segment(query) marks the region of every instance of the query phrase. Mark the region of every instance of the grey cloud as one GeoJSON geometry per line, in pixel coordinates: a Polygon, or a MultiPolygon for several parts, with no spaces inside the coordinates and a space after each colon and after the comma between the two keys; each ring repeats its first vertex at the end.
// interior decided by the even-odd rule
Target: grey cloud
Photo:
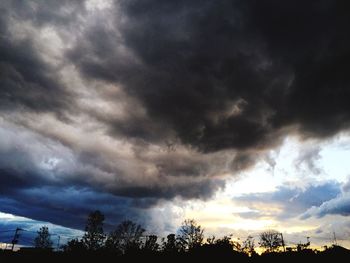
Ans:
{"type": "Polygon", "coordinates": [[[52,112],[61,117],[63,110],[67,110],[73,106],[71,95],[60,82],[59,78],[55,74],[55,68],[44,62],[40,55],[40,50],[37,50],[32,39],[28,38],[20,39],[14,39],[9,28],[11,22],[9,21],[10,17],[9,10],[1,8],[0,29],[1,38],[0,43],[0,82],[1,88],[0,95],[0,110],[4,111],[21,110],[29,110],[41,112],[52,112]]]}
{"type": "Polygon", "coordinates": [[[147,187],[143,186],[139,187],[135,186],[125,187],[119,189],[115,189],[115,193],[119,195],[125,196],[144,197],[153,197],[160,198],[169,199],[173,198],[177,196],[182,197],[186,199],[191,199],[196,198],[205,200],[209,198],[217,191],[224,188],[225,183],[224,180],[217,180],[209,178],[202,180],[195,180],[191,182],[191,180],[184,180],[183,182],[168,186],[169,185],[161,185],[152,187],[147,187]]]}
{"type": "Polygon", "coordinates": [[[346,216],[350,215],[350,199],[349,184],[350,180],[348,180],[342,184],[341,189],[342,190],[338,195],[333,198],[328,198],[330,199],[326,200],[320,204],[316,205],[314,205],[311,207],[301,215],[301,219],[306,219],[312,217],[322,218],[323,217],[327,215],[339,215],[346,216]]]}
{"type": "MultiPolygon", "coordinates": [[[[0,141],[0,167],[2,171],[0,179],[3,183],[1,188],[9,190],[28,186],[51,185],[59,185],[63,186],[74,185],[92,187],[101,191],[107,191],[117,195],[132,197],[164,198],[168,199],[178,196],[186,198],[208,198],[217,190],[224,187],[224,180],[218,176],[215,180],[214,176],[224,174],[231,170],[226,167],[230,161],[230,152],[223,156],[219,155],[213,155],[205,156],[188,150],[180,149],[174,152],[168,152],[166,146],[152,150],[144,146],[136,146],[131,143],[132,149],[127,146],[123,149],[116,149],[107,144],[90,144],[89,140],[82,139],[70,145],[69,133],[65,136],[70,147],[61,144],[56,137],[47,138],[17,126],[6,126],[5,121],[0,133],[4,139],[0,141]],[[128,150],[132,152],[127,154],[123,152],[128,150]]],[[[96,142],[103,142],[103,138],[96,137],[96,142]]],[[[46,129],[47,135],[50,133],[50,129],[46,129]]]]}
{"type": "MultiPolygon", "coordinates": [[[[248,206],[254,210],[249,216],[258,217],[262,217],[271,216],[283,219],[299,216],[313,206],[318,206],[327,201],[336,197],[341,191],[339,183],[332,181],[318,184],[319,185],[311,185],[304,189],[291,186],[280,186],[276,191],[264,193],[248,194],[235,198],[234,201],[248,206]],[[264,211],[264,207],[268,209],[269,205],[273,206],[278,205],[282,209],[278,212],[264,211]],[[259,210],[260,206],[263,210],[259,210]]],[[[247,214],[243,213],[239,215],[244,217],[247,214]]]]}
{"type": "Polygon", "coordinates": [[[47,1],[43,0],[35,1],[7,0],[1,2],[2,11],[14,10],[11,14],[14,18],[34,23],[37,27],[44,26],[48,24],[53,24],[56,26],[66,26],[74,21],[76,22],[77,18],[85,13],[85,8],[84,1],[75,1],[63,0],[58,2],[54,1],[47,1]]]}
{"type": "Polygon", "coordinates": [[[10,194],[7,194],[5,198],[0,196],[1,201],[0,210],[4,212],[14,214],[31,218],[31,219],[44,221],[77,229],[84,229],[85,224],[88,213],[95,209],[100,209],[106,215],[107,219],[105,226],[108,231],[116,224],[127,218],[133,219],[138,221],[143,220],[142,211],[142,207],[135,206],[133,198],[128,198],[118,197],[110,194],[94,191],[93,189],[77,187],[66,187],[66,188],[47,186],[42,187],[34,187],[22,189],[10,194]]]}
{"type": "Polygon", "coordinates": [[[342,190],[345,192],[350,192],[350,176],[348,176],[348,180],[343,184],[342,190]]]}
{"type": "Polygon", "coordinates": [[[223,188],[225,184],[223,177],[211,178],[220,170],[226,159],[219,156],[207,157],[203,160],[201,155],[192,156],[191,152],[183,153],[179,150],[170,153],[164,145],[164,151],[147,151],[143,145],[142,149],[134,146],[138,154],[123,155],[123,149],[118,150],[102,144],[94,144],[90,148],[81,144],[87,141],[78,141],[70,148],[53,139],[28,130],[24,127],[20,127],[3,121],[0,130],[0,167],[1,211],[76,228],[82,228],[87,213],[92,210],[98,208],[102,210],[110,220],[109,226],[126,218],[136,218],[140,221],[147,221],[147,213],[141,210],[148,210],[157,205],[160,200],[171,199],[178,197],[185,199],[208,199],[218,190],[223,188]],[[199,168],[199,173],[192,171],[191,163],[199,168]],[[150,169],[148,176],[146,169],[150,169]],[[162,166],[162,172],[158,166],[162,166]],[[170,165],[172,159],[174,164],[170,165]],[[211,158],[212,162],[208,163],[211,158]]]}
{"type": "Polygon", "coordinates": [[[68,56],[87,77],[98,78],[123,85],[126,91],[140,100],[152,118],[175,130],[182,142],[199,148],[204,151],[215,151],[219,149],[234,148],[240,149],[270,147],[278,142],[279,132],[283,127],[296,126],[306,137],[331,135],[348,126],[348,95],[346,71],[346,40],[340,32],[345,32],[349,22],[344,12],[343,4],[324,1],[320,4],[291,2],[282,5],[276,1],[260,2],[242,2],[178,1],[174,3],[170,1],[121,1],[115,4],[116,12],[122,16],[110,17],[118,31],[99,25],[92,28],[81,41],[84,45],[70,51],[68,56]],[[235,101],[244,101],[245,105],[238,111],[233,111],[235,101]],[[124,46],[130,56],[122,55],[119,46],[124,46]],[[214,120],[211,116],[232,111],[219,117],[214,120]],[[333,83],[334,89],[328,88],[333,83]]]}
{"type": "Polygon", "coordinates": [[[250,219],[261,218],[271,216],[271,214],[262,212],[260,211],[247,211],[249,212],[244,212],[234,213],[240,216],[241,218],[246,219],[250,219]]]}
{"type": "MultiPolygon", "coordinates": [[[[130,219],[139,223],[147,227],[150,226],[150,230],[158,234],[163,234],[175,229],[173,223],[168,217],[172,213],[172,218],[179,217],[178,212],[174,213],[171,209],[165,207],[166,211],[162,211],[164,207],[158,197],[154,198],[142,197],[123,197],[86,187],[74,186],[65,186],[67,187],[55,186],[42,186],[38,187],[34,186],[23,188],[11,193],[6,193],[4,197],[0,194],[0,211],[21,216],[25,216],[32,219],[43,221],[40,225],[46,225],[48,222],[75,229],[83,230],[85,225],[88,213],[95,209],[99,209],[105,214],[106,218],[104,228],[107,232],[113,229],[117,224],[126,219],[130,219]],[[160,220],[160,216],[165,218],[160,220]],[[158,209],[159,206],[163,208],[158,209]]],[[[31,222],[27,224],[32,227],[40,224],[31,222]]],[[[16,227],[24,225],[18,223],[16,227]]],[[[0,219],[0,225],[4,222],[0,219]]]]}
{"type": "Polygon", "coordinates": [[[237,172],[248,169],[249,168],[253,166],[258,160],[262,158],[262,156],[261,156],[257,153],[244,152],[242,151],[243,152],[238,152],[237,154],[232,161],[230,165],[231,170],[237,172]]]}
{"type": "Polygon", "coordinates": [[[294,161],[296,168],[300,170],[305,166],[307,170],[316,175],[318,175],[322,173],[322,168],[320,168],[318,163],[316,162],[321,159],[321,155],[320,154],[321,149],[319,146],[316,146],[306,149],[302,152],[300,152],[298,158],[294,161]]]}
{"type": "Polygon", "coordinates": [[[337,197],[324,202],[320,205],[318,206],[314,206],[310,208],[304,213],[301,216],[302,219],[306,219],[313,216],[320,218],[325,216],[328,215],[339,215],[346,216],[350,215],[350,197],[349,193],[345,193],[345,194],[337,196],[337,197]]]}

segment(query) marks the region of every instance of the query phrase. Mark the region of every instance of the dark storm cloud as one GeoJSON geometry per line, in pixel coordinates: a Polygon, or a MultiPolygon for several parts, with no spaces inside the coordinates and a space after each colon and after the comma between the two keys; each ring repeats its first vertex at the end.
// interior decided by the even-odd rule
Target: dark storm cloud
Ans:
{"type": "Polygon", "coordinates": [[[20,3],[27,5],[22,1],[5,2],[0,5],[1,18],[0,16],[0,84],[1,88],[0,93],[0,110],[5,110],[10,111],[15,110],[30,110],[42,112],[52,112],[60,115],[63,110],[67,110],[74,105],[70,93],[64,88],[55,72],[58,69],[45,62],[41,56],[41,51],[36,47],[34,42],[35,38],[27,37],[17,40],[10,28],[16,22],[15,18],[20,15],[23,10],[33,10],[28,7],[24,8],[20,3]],[[15,11],[11,12],[12,7],[15,11]]]}
{"type": "Polygon", "coordinates": [[[208,199],[219,189],[224,188],[224,181],[221,177],[213,178],[209,175],[224,163],[215,160],[214,156],[210,165],[205,159],[200,161],[201,156],[182,156],[179,151],[163,152],[156,152],[149,158],[149,152],[136,147],[138,153],[137,158],[133,156],[128,159],[124,157],[115,158],[120,152],[108,154],[109,149],[104,149],[105,145],[96,143],[88,150],[76,152],[56,141],[19,127],[2,122],[0,130],[0,211],[44,221],[81,229],[84,225],[86,217],[90,210],[99,209],[106,215],[108,228],[124,219],[131,218],[143,223],[150,219],[147,211],[157,206],[163,200],[170,200],[176,197],[180,197],[184,199],[208,199]],[[191,165],[200,167],[198,173],[191,172],[191,165]],[[154,171],[148,175],[143,172],[151,167],[154,171]],[[162,167],[162,172],[158,170],[157,165],[162,167]],[[170,166],[171,159],[175,165],[170,166]]]}
{"type": "MultiPolygon", "coordinates": [[[[87,214],[95,209],[100,209],[107,217],[106,226],[107,230],[117,223],[127,218],[142,220],[145,217],[140,215],[140,211],[144,208],[149,208],[157,204],[158,199],[150,198],[141,198],[134,200],[141,194],[132,192],[126,192],[122,198],[123,193],[110,194],[106,192],[106,188],[96,185],[89,187],[89,183],[85,180],[76,178],[77,175],[70,180],[57,180],[48,176],[48,171],[38,167],[30,167],[30,162],[27,163],[21,162],[28,167],[17,167],[21,170],[15,169],[5,168],[0,169],[0,211],[30,218],[36,220],[40,220],[78,229],[83,229],[87,214]]],[[[85,177],[90,177],[86,173],[85,177]]]]}
{"type": "MultiPolygon", "coordinates": [[[[131,217],[141,209],[150,207],[162,199],[172,199],[176,197],[207,199],[224,186],[226,176],[252,167],[256,162],[266,159],[273,169],[274,163],[264,152],[279,144],[286,135],[296,132],[307,138],[329,136],[348,128],[350,116],[349,99],[349,10],[346,1],[189,1],[122,0],[114,2],[109,6],[89,10],[87,1],[3,1],[0,6],[0,124],[3,129],[0,141],[0,196],[2,200],[0,210],[77,227],[88,210],[105,203],[131,217]],[[60,199],[68,186],[78,189],[73,196],[60,199]],[[92,197],[79,199],[81,189],[89,189],[92,197]],[[108,196],[100,203],[96,201],[106,191],[108,196]],[[77,204],[67,201],[77,199],[77,204]]],[[[312,170],[316,154],[311,153],[303,157],[312,170]]],[[[122,214],[115,214],[106,208],[106,214],[118,220],[122,214]]],[[[296,203],[296,210],[303,208],[304,200],[296,203]]],[[[307,205],[320,206],[322,200],[307,205]]],[[[290,190],[288,198],[297,193],[290,190]]],[[[335,191],[332,187],[330,193],[332,199],[335,191]]]]}
{"type": "Polygon", "coordinates": [[[276,217],[284,220],[292,217],[299,216],[312,207],[321,205],[325,202],[337,197],[341,192],[341,188],[339,183],[332,181],[316,185],[311,185],[304,189],[296,187],[284,186],[278,187],[276,191],[264,193],[249,194],[243,195],[234,199],[238,203],[246,205],[254,210],[252,211],[238,214],[244,218],[248,217],[252,218],[257,217],[259,218],[269,216],[276,217]],[[277,205],[282,208],[279,212],[268,210],[269,206],[274,206],[277,205]],[[263,209],[259,211],[260,207],[263,209]],[[267,209],[267,211],[263,210],[267,209]]]}
{"type": "Polygon", "coordinates": [[[145,217],[140,215],[143,208],[140,204],[135,203],[134,199],[119,197],[109,194],[95,191],[89,188],[69,187],[64,188],[60,187],[44,186],[42,187],[35,187],[18,190],[14,193],[8,194],[4,197],[0,197],[1,202],[0,207],[0,211],[30,218],[36,220],[40,220],[78,229],[84,229],[87,216],[92,210],[97,209],[101,210],[106,215],[106,221],[105,226],[107,230],[121,221],[127,218],[140,221],[145,217]]]}
{"type": "Polygon", "coordinates": [[[209,198],[218,190],[223,188],[225,184],[223,180],[216,180],[211,178],[207,178],[209,179],[190,182],[192,181],[184,181],[184,183],[178,184],[171,186],[162,185],[154,187],[123,187],[120,189],[116,189],[116,194],[124,196],[141,197],[141,198],[146,197],[156,198],[163,199],[171,199],[177,196],[180,196],[186,199],[192,199],[196,198],[205,200],[209,198]]]}
{"type": "MultiPolygon", "coordinates": [[[[86,182],[74,178],[65,180],[59,179],[55,176],[64,176],[57,171],[53,173],[39,165],[33,156],[39,157],[51,153],[47,152],[34,152],[35,148],[28,148],[23,143],[21,149],[16,149],[6,150],[6,146],[0,139],[0,211],[22,216],[28,217],[32,219],[45,221],[79,229],[83,229],[87,214],[92,210],[97,208],[104,212],[108,218],[107,227],[128,217],[133,218],[137,217],[137,209],[133,208],[133,198],[126,198],[114,196],[88,187],[86,182]]],[[[146,207],[147,199],[142,201],[146,207]]],[[[0,132],[2,136],[6,137],[6,134],[0,132]]],[[[9,137],[6,139],[10,140],[13,138],[9,137]]]]}
{"type": "Polygon", "coordinates": [[[15,10],[11,15],[21,20],[32,22],[36,26],[40,27],[49,24],[53,24],[56,26],[63,26],[65,27],[76,20],[79,16],[85,14],[84,1],[71,0],[51,1],[46,1],[44,0],[34,1],[10,0],[2,1],[2,7],[8,10],[15,10]]]}
{"type": "Polygon", "coordinates": [[[3,149],[0,149],[0,189],[1,195],[8,194],[19,189],[35,186],[39,186],[44,184],[48,184],[51,182],[46,179],[44,173],[37,167],[29,154],[17,149],[14,149],[10,151],[3,151],[3,149]]]}
{"type": "MultiPolygon", "coordinates": [[[[137,213],[132,204],[133,199],[118,197],[83,187],[88,184],[83,181],[74,179],[66,181],[58,176],[64,176],[58,171],[51,172],[42,167],[50,164],[49,157],[61,150],[54,146],[49,150],[53,143],[45,139],[41,140],[24,130],[6,126],[5,122],[1,122],[0,155],[0,211],[81,229],[84,227],[87,214],[92,210],[99,208],[108,216],[107,228],[126,218],[137,218],[137,213]]],[[[71,114],[75,105],[74,96],[61,81],[61,77],[58,73],[65,61],[60,61],[59,65],[53,65],[45,61],[47,54],[43,53],[37,43],[38,31],[25,33],[25,23],[32,24],[39,30],[43,27],[50,27],[54,26],[69,27],[79,14],[78,6],[85,3],[81,1],[52,2],[44,1],[5,1],[0,4],[0,99],[1,121],[3,117],[11,120],[10,113],[15,117],[16,111],[24,114],[29,112],[42,113],[55,113],[59,118],[63,112],[67,116],[71,114]],[[24,31],[22,32],[15,28],[16,24],[24,23],[18,27],[24,31]]],[[[38,119],[45,118],[38,114],[38,119]]],[[[27,121],[32,123],[35,118],[27,121]]]]}
{"type": "MultiPolygon", "coordinates": [[[[108,198],[107,194],[102,194],[78,185],[83,182],[75,182],[76,186],[72,186],[72,181],[55,178],[56,171],[50,171],[43,166],[50,165],[45,156],[52,156],[52,146],[47,147],[47,141],[38,141],[36,136],[27,134],[19,136],[16,130],[3,127],[0,128],[0,211],[27,217],[38,220],[42,220],[71,227],[80,228],[84,227],[84,221],[86,216],[90,210],[94,209],[94,206],[101,206],[101,199],[104,199],[105,205],[112,204],[117,207],[116,197],[112,196],[108,198]]],[[[123,217],[114,215],[119,212],[107,211],[112,218],[117,220],[123,217]]],[[[119,203],[127,204],[123,200],[119,203]]],[[[53,152],[58,151],[58,147],[53,152]]]]}
{"type": "Polygon", "coordinates": [[[127,92],[140,99],[153,120],[159,121],[175,130],[181,141],[205,151],[232,148],[263,148],[277,143],[283,127],[295,126],[304,136],[328,136],[348,127],[350,115],[348,100],[350,96],[348,75],[349,61],[349,39],[347,29],[350,23],[347,14],[348,7],[345,1],[310,1],[306,3],[297,1],[201,1],[120,1],[115,3],[117,16],[111,18],[115,24],[114,30],[97,24],[80,40],[78,48],[69,51],[69,58],[88,76],[122,84],[127,92]],[[124,46],[129,55],[122,54],[120,46],[124,46]]]}
{"type": "Polygon", "coordinates": [[[68,107],[70,99],[67,92],[59,85],[57,80],[51,77],[46,65],[35,55],[36,52],[29,41],[24,41],[20,43],[6,43],[6,41],[0,41],[0,75],[1,95],[1,110],[10,110],[14,108],[24,107],[36,111],[46,111],[59,112],[64,108],[68,107]]]}

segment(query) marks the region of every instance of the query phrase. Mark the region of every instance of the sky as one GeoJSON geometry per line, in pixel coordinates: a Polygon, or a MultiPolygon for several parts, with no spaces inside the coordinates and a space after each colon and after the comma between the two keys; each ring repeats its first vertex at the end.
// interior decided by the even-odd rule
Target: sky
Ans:
{"type": "Polygon", "coordinates": [[[34,232],[45,223],[54,235],[61,235],[67,238],[81,235],[88,213],[97,209],[106,215],[105,228],[108,232],[123,220],[130,219],[142,224],[149,233],[165,236],[175,231],[184,219],[193,218],[204,227],[207,235],[221,236],[230,234],[242,240],[249,235],[255,236],[267,229],[276,229],[284,234],[287,244],[292,246],[309,238],[315,246],[333,243],[336,236],[338,244],[350,247],[350,78],[350,18],[348,1],[282,1],[274,0],[260,1],[158,0],[14,1],[5,0],[0,2],[0,242],[7,242],[7,233],[18,227],[34,232]]]}

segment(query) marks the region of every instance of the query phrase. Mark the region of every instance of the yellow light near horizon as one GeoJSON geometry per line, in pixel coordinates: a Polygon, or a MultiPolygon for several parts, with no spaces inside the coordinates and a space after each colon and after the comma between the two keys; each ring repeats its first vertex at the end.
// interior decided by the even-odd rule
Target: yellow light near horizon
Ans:
{"type": "Polygon", "coordinates": [[[235,222],[232,222],[224,225],[224,227],[230,228],[233,229],[252,230],[255,231],[261,230],[265,230],[270,228],[274,228],[275,224],[276,226],[276,221],[271,219],[255,219],[257,220],[249,219],[239,219],[235,222]]]}
{"type": "MultiPolygon", "coordinates": [[[[252,219],[247,219],[240,217],[240,214],[250,212],[254,212],[256,211],[243,206],[236,206],[233,200],[229,199],[220,199],[218,200],[214,200],[207,202],[204,204],[197,202],[190,206],[186,209],[185,214],[186,218],[192,218],[196,220],[200,225],[206,229],[206,232],[217,232],[214,230],[221,229],[227,229],[228,231],[245,230],[251,230],[256,231],[263,230],[267,228],[271,228],[277,225],[277,222],[271,218],[267,216],[262,218],[252,219]]],[[[280,207],[260,207],[263,209],[270,211],[278,212],[280,207]]]]}

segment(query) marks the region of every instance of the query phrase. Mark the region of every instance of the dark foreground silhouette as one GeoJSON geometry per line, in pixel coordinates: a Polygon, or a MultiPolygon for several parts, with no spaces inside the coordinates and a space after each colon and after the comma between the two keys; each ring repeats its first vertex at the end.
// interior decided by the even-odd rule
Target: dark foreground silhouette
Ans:
{"type": "Polygon", "coordinates": [[[209,245],[203,245],[203,246],[184,252],[169,253],[165,252],[151,252],[143,250],[128,252],[123,255],[102,250],[98,251],[94,251],[54,252],[49,250],[39,249],[25,249],[14,252],[4,250],[0,252],[0,262],[112,262],[180,262],[215,262],[215,260],[220,260],[220,262],[286,262],[299,260],[313,262],[328,262],[331,260],[341,260],[345,262],[350,259],[350,250],[344,248],[340,246],[333,246],[323,251],[307,249],[301,251],[285,252],[271,252],[260,255],[256,254],[249,256],[245,253],[226,248],[220,248],[209,245]]]}
{"type": "Polygon", "coordinates": [[[311,249],[309,236],[306,243],[300,243],[293,247],[287,247],[282,233],[274,230],[267,230],[259,234],[259,247],[266,251],[260,255],[256,253],[254,236],[249,236],[242,242],[232,241],[232,234],[221,238],[212,236],[205,239],[204,230],[194,219],[188,219],[183,222],[176,234],[172,233],[165,238],[159,238],[155,235],[146,235],[146,230],[140,225],[129,220],[125,220],[119,224],[109,233],[105,233],[103,228],[104,216],[99,210],[91,212],[88,216],[84,235],[80,238],[73,238],[55,251],[48,227],[43,226],[38,231],[33,243],[34,247],[22,246],[20,232],[24,229],[17,228],[13,237],[11,250],[0,250],[0,263],[5,262],[94,262],[98,263],[111,262],[199,262],[214,262],[218,259],[222,262],[282,262],[289,261],[328,262],[332,260],[350,260],[350,250],[335,244],[321,251],[311,249]],[[16,251],[12,251],[16,244],[16,251]]]}

